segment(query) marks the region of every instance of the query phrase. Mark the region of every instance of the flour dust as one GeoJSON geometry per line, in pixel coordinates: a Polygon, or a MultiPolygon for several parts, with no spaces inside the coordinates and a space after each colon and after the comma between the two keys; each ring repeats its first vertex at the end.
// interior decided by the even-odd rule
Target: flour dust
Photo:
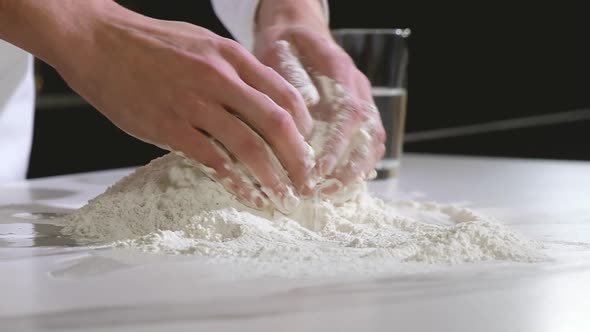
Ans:
{"type": "Polygon", "coordinates": [[[330,200],[305,200],[288,216],[274,210],[259,211],[246,207],[239,202],[218,183],[213,181],[183,157],[172,153],[151,162],[124,178],[83,207],[64,219],[64,233],[87,245],[106,245],[114,247],[132,247],[142,251],[175,255],[202,255],[212,262],[255,266],[275,275],[306,275],[348,273],[377,273],[405,264],[452,264],[487,261],[533,262],[543,259],[538,243],[526,239],[503,225],[463,207],[418,201],[385,202],[371,195],[362,182],[345,194],[330,200]]]}

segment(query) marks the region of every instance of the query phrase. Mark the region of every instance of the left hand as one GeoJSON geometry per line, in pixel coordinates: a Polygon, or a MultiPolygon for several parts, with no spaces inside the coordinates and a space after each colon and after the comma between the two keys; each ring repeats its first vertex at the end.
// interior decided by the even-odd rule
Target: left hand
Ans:
{"type": "MultiPolygon", "coordinates": [[[[275,69],[289,81],[289,77],[282,73],[276,41],[285,40],[295,47],[306,68],[312,68],[314,76],[321,75],[336,81],[349,97],[336,107],[331,103],[322,102],[310,108],[312,117],[328,122],[333,126],[332,136],[328,138],[325,147],[316,158],[317,163],[316,170],[322,178],[339,180],[341,184],[336,184],[322,190],[329,194],[360,178],[365,179],[374,169],[376,164],[383,156],[385,149],[385,132],[379,114],[374,106],[370,83],[366,76],[358,70],[350,56],[334,41],[326,24],[306,22],[289,23],[282,23],[259,27],[255,40],[254,53],[263,63],[275,69]],[[362,125],[370,137],[369,147],[356,149],[350,146],[359,134],[362,125]],[[341,160],[344,156],[348,160],[341,160]]],[[[321,87],[317,86],[322,95],[321,87]]]]}

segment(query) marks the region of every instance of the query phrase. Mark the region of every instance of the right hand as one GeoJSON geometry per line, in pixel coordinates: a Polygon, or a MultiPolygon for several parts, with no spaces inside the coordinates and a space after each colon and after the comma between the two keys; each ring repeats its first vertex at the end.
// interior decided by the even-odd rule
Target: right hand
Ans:
{"type": "Polygon", "coordinates": [[[311,130],[312,120],[299,93],[272,69],[262,64],[238,43],[221,37],[205,29],[185,23],[154,20],[126,10],[113,2],[112,16],[103,21],[77,45],[71,45],[66,58],[55,66],[69,85],[121,129],[139,139],[183,154],[214,170],[213,176],[238,196],[240,200],[250,206],[262,208],[270,201],[280,210],[287,212],[294,205],[292,191],[298,192],[304,185],[313,167],[302,158],[308,151],[304,138],[311,130]],[[241,162],[258,183],[252,183],[235,170],[236,161],[241,162]]]}
{"type": "Polygon", "coordinates": [[[367,78],[355,65],[351,58],[334,39],[330,30],[322,4],[316,0],[275,0],[260,2],[257,14],[257,23],[255,33],[254,54],[264,63],[274,68],[299,89],[309,102],[319,98],[319,102],[308,108],[313,118],[328,124],[327,134],[321,141],[323,146],[316,146],[317,159],[316,172],[320,180],[326,180],[319,189],[326,194],[333,194],[353,182],[366,179],[373,175],[375,166],[385,151],[385,132],[371,93],[371,84],[367,78]],[[313,93],[309,76],[318,90],[313,93]],[[301,70],[292,68],[299,62],[301,70]],[[294,57],[301,61],[290,61],[294,57]],[[307,69],[309,75],[304,74],[307,69]]]}
{"type": "Polygon", "coordinates": [[[316,172],[321,179],[338,181],[328,181],[321,189],[322,193],[333,194],[354,182],[367,179],[373,175],[376,164],[382,158],[385,151],[385,131],[378,111],[374,104],[369,80],[356,66],[348,54],[335,42],[327,28],[308,28],[315,25],[298,23],[290,25],[282,23],[278,25],[259,29],[256,35],[255,54],[264,63],[274,68],[285,77],[288,81],[299,89],[301,94],[309,100],[319,99],[319,103],[309,107],[311,116],[315,119],[329,124],[328,134],[323,140],[323,146],[316,146],[317,159],[316,172]],[[299,64],[299,68],[293,65],[285,65],[293,63],[299,64]],[[307,68],[309,75],[304,74],[307,68]]]}

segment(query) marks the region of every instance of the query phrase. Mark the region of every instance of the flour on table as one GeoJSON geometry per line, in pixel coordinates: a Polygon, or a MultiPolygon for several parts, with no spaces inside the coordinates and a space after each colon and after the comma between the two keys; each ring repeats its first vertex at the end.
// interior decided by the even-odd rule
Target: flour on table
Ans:
{"type": "Polygon", "coordinates": [[[505,226],[465,208],[429,202],[407,201],[387,203],[371,195],[361,181],[346,194],[331,200],[303,200],[291,215],[284,215],[275,210],[255,210],[242,205],[218,183],[213,181],[181,156],[171,153],[152,162],[124,178],[80,209],[65,218],[63,232],[83,244],[122,247],[133,247],[143,251],[176,255],[197,255],[207,257],[214,261],[237,263],[250,262],[277,274],[314,274],[323,271],[343,271],[363,273],[382,270],[401,263],[449,264],[495,260],[522,262],[533,262],[542,258],[537,244],[513,232],[505,226]]]}
{"type": "MultiPolygon", "coordinates": [[[[170,153],[137,170],[121,180],[79,210],[64,218],[62,232],[82,244],[136,248],[142,251],[175,255],[198,255],[214,262],[248,266],[272,275],[304,275],[381,272],[417,263],[428,264],[451,264],[486,261],[534,262],[543,259],[538,243],[526,239],[503,225],[463,207],[419,201],[385,202],[369,194],[364,180],[366,173],[333,196],[288,201],[283,207],[267,205],[260,211],[241,204],[210,172],[215,172],[176,153],[170,153]]],[[[294,73],[286,76],[301,92],[308,104],[323,102],[336,107],[347,103],[346,91],[337,83],[325,77],[314,76],[320,90],[308,86],[312,82],[286,41],[277,45],[286,64],[280,69],[294,73]]],[[[320,156],[325,149],[329,149],[329,139],[346,119],[337,117],[329,122],[314,119],[314,128],[311,136],[309,158],[320,156]]],[[[373,121],[370,117],[361,127],[344,155],[338,162],[338,167],[353,163],[355,158],[369,158],[373,121]]],[[[316,178],[311,181],[319,187],[333,184],[333,179],[316,178]]],[[[247,176],[245,168],[239,162],[235,166],[244,170],[244,178],[254,183],[255,179],[247,176]]],[[[348,113],[340,112],[341,117],[348,113]]]]}

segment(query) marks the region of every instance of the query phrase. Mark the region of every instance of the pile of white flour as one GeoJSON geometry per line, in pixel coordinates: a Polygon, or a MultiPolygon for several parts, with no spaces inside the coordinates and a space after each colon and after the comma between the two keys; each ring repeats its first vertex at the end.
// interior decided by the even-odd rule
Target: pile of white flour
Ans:
{"type": "Polygon", "coordinates": [[[387,203],[370,195],[362,183],[350,190],[348,197],[340,197],[339,201],[320,200],[306,200],[290,215],[254,210],[242,205],[218,183],[211,180],[181,156],[172,153],[153,161],[120,181],[77,211],[66,217],[63,232],[81,243],[133,247],[149,252],[205,256],[214,261],[252,263],[274,274],[310,274],[326,272],[351,271],[361,272],[382,271],[397,265],[411,262],[441,264],[499,260],[522,262],[532,262],[540,259],[539,246],[515,233],[505,226],[487,219],[465,208],[412,201],[387,203]]]}
{"type": "MultiPolygon", "coordinates": [[[[210,260],[247,265],[274,275],[361,273],[385,271],[398,268],[400,264],[415,263],[441,264],[499,260],[519,262],[532,262],[541,259],[538,245],[516,234],[506,227],[464,208],[433,203],[409,202],[386,203],[368,193],[362,178],[342,190],[337,196],[319,199],[290,199],[288,204],[270,195],[271,201],[283,207],[284,214],[273,209],[255,210],[240,203],[223,186],[224,181],[216,182],[209,178],[215,171],[198,166],[176,154],[171,153],[140,168],[64,220],[63,233],[84,244],[95,244],[137,248],[143,251],[205,256],[210,260]]],[[[336,135],[351,114],[348,104],[350,98],[345,89],[333,80],[320,76],[314,77],[318,90],[288,43],[281,41],[276,44],[284,75],[301,93],[308,105],[320,102],[334,116],[328,121],[315,119],[310,144],[310,161],[329,148],[327,138],[336,135]]],[[[345,166],[371,157],[370,148],[378,114],[372,105],[365,105],[369,114],[338,163],[345,166]]],[[[313,179],[319,186],[329,184],[321,179],[313,179]]]]}

